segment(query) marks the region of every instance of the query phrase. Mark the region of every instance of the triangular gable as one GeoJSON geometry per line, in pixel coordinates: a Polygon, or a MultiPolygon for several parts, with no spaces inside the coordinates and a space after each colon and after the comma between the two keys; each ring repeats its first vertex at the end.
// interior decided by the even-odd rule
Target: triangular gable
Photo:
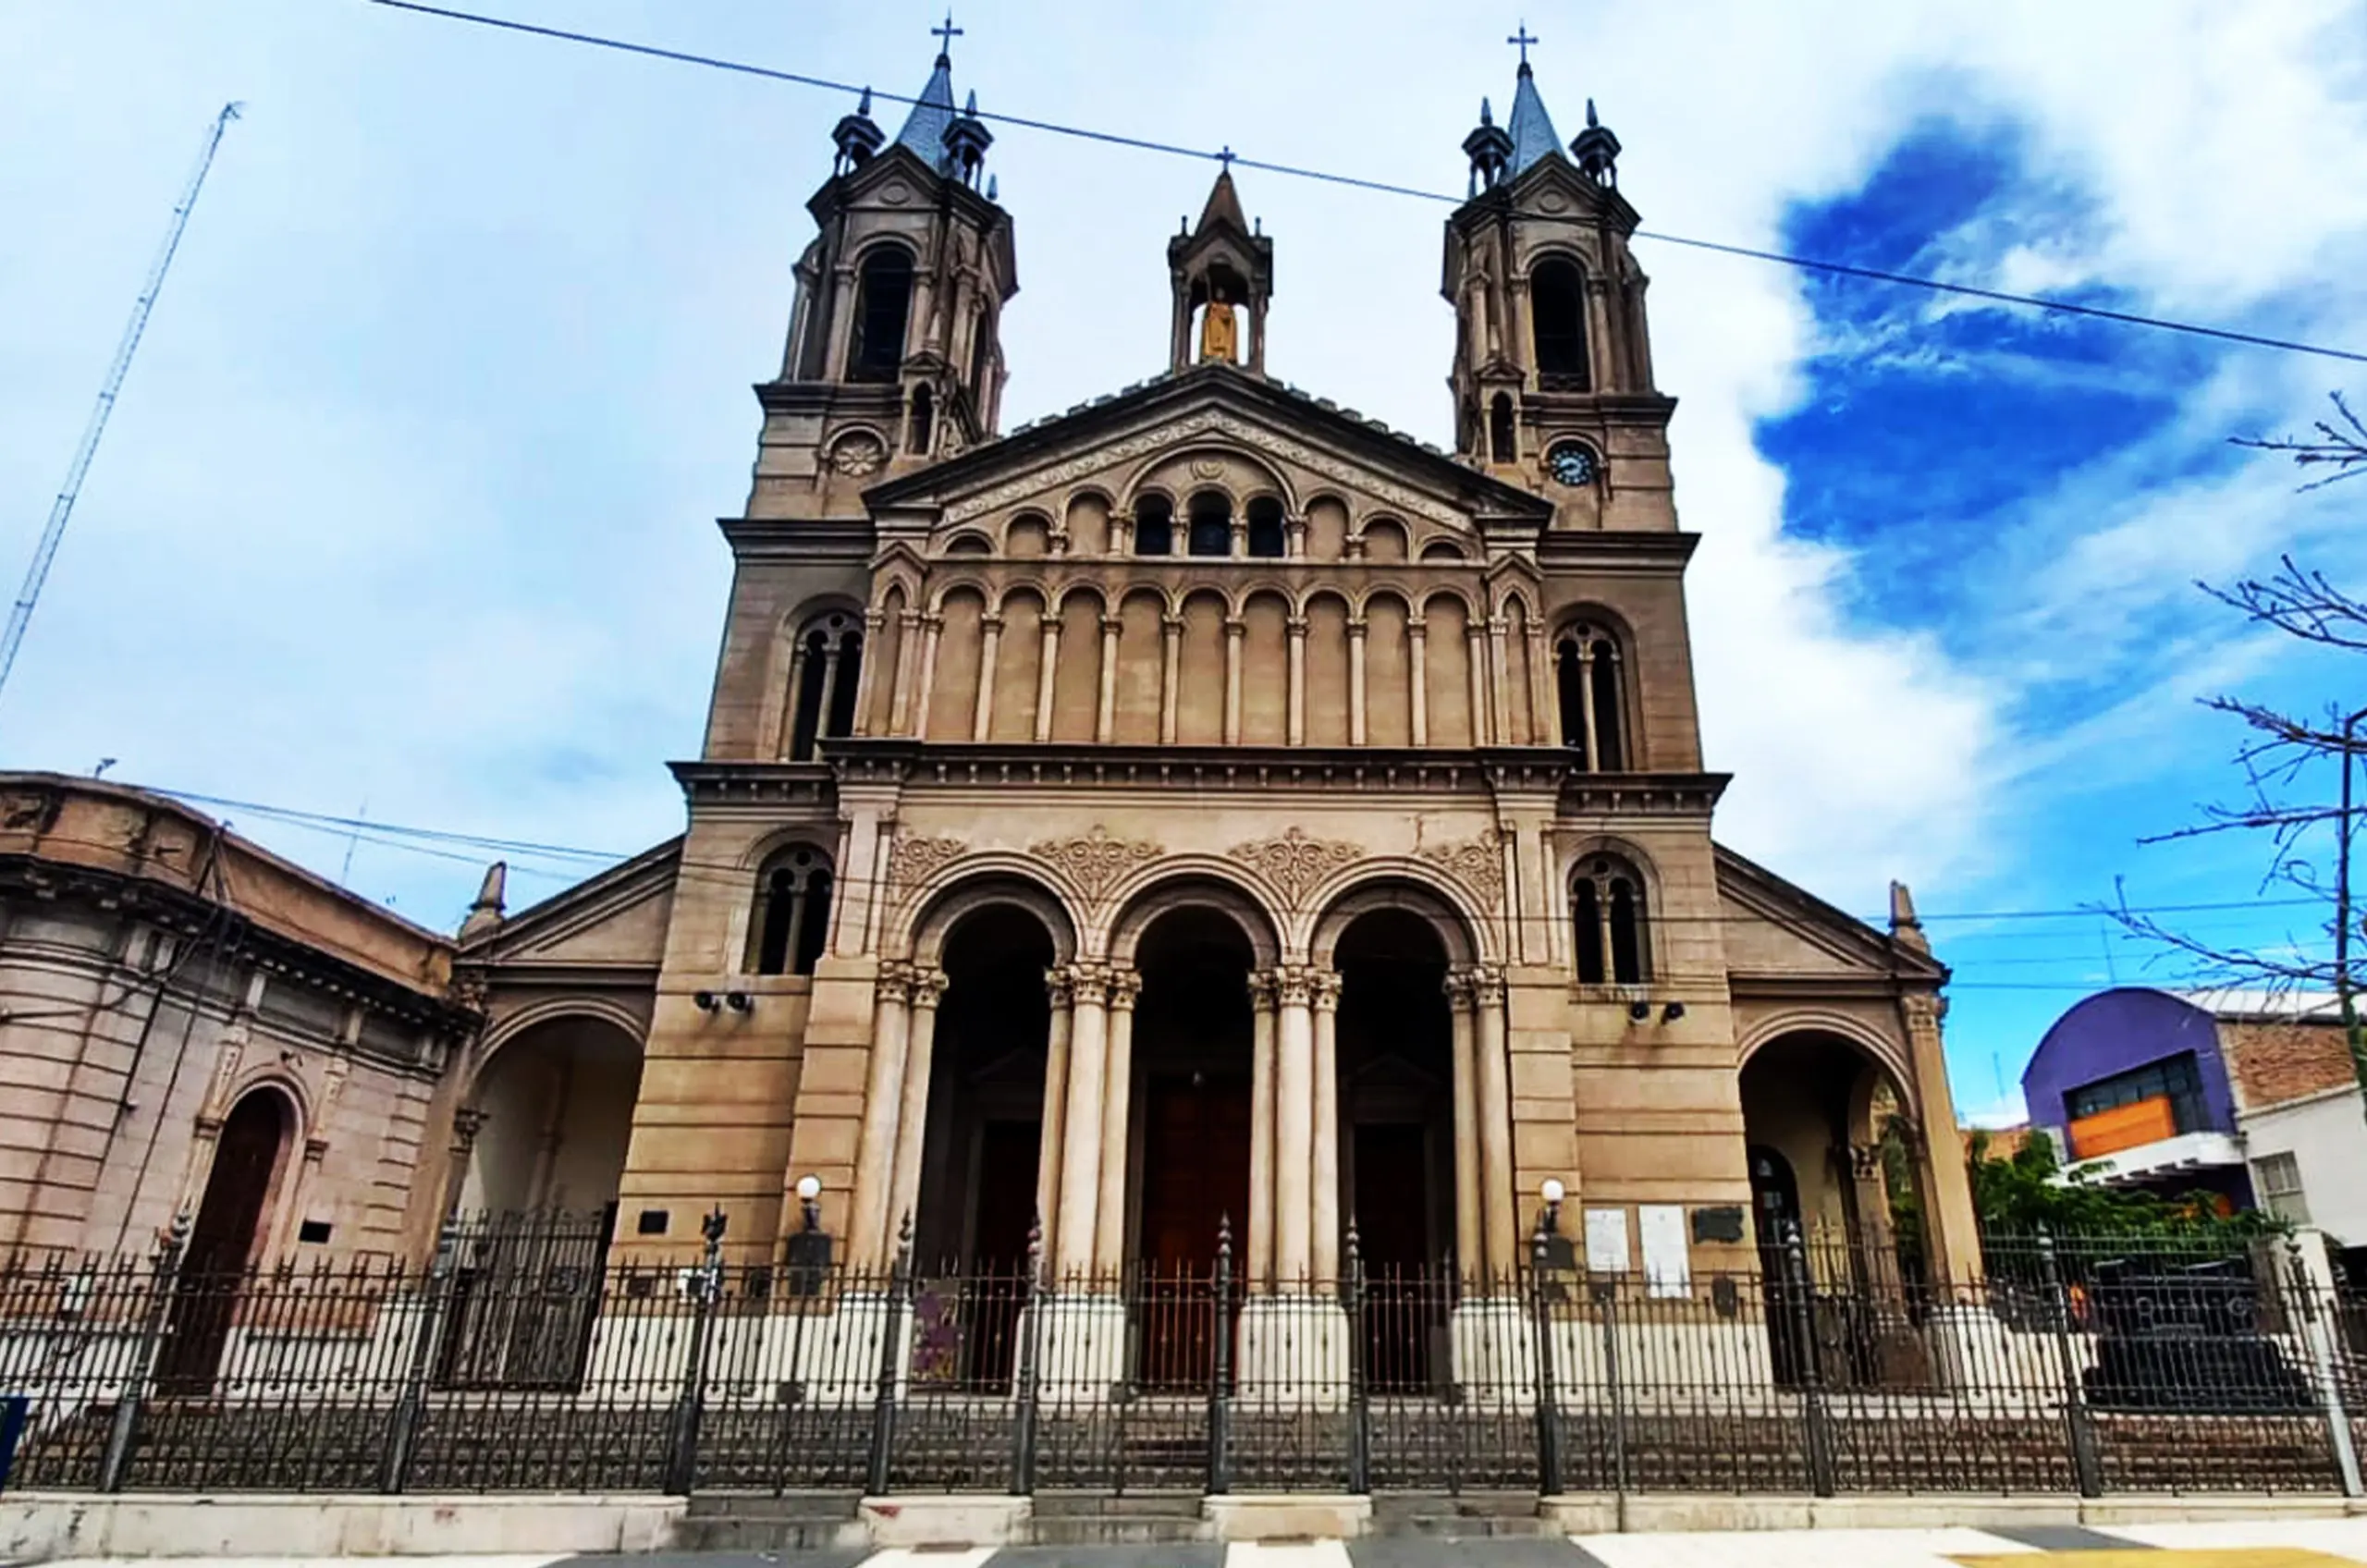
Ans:
{"type": "Polygon", "coordinates": [[[502,966],[533,964],[656,967],[662,961],[682,840],[677,837],[524,910],[464,943],[459,961],[502,966]]]}
{"type": "Polygon", "coordinates": [[[1473,470],[1440,450],[1335,405],[1225,365],[1205,365],[1154,380],[1014,431],[1010,435],[865,493],[873,511],[932,511],[948,526],[1005,508],[1119,463],[1153,458],[1197,437],[1234,442],[1359,491],[1397,510],[1454,527],[1467,527],[1474,517],[1539,530],[1553,516],[1551,502],[1473,470]]]}
{"type": "Polygon", "coordinates": [[[1850,915],[1722,845],[1715,847],[1715,862],[1723,923],[1723,942],[1728,970],[1736,974],[1780,976],[1855,975],[1890,977],[1928,984],[1944,984],[1949,971],[1935,960],[1892,940],[1888,935],[1850,915]]]}

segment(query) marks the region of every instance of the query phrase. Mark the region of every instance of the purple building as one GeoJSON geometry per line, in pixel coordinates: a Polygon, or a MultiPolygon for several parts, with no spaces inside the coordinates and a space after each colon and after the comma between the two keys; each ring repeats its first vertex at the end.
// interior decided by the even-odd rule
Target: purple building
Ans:
{"type": "Polygon", "coordinates": [[[2067,1163],[2080,1163],[2106,1184],[2141,1187],[2172,1196],[2203,1189],[2223,1194],[2237,1207],[2252,1204],[2235,1095],[2214,1014],[2168,992],[2123,986],[2085,998],[2067,1011],[2047,1031],[2020,1078],[2030,1124],[2048,1131],[2067,1163]]]}

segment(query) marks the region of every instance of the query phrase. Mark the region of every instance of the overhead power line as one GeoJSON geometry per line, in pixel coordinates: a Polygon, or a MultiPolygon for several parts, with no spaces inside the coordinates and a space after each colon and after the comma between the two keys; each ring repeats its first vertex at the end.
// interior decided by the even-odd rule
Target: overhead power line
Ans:
{"type": "MultiPolygon", "coordinates": [[[[1637,229],[1638,239],[1800,269],[2232,343],[2367,364],[2367,352],[2088,304],[1945,281],[1936,278],[1648,229],[1637,229]]],[[[875,97],[897,104],[915,104],[917,97],[816,75],[408,0],[370,0],[377,6],[492,29],[709,68],[793,85],[875,97]]],[[[1380,193],[1458,206],[1468,198],[1414,186],[1248,156],[1226,148],[1212,150],[1005,112],[975,109],[977,118],[1012,127],[1144,152],[1220,164],[1380,193]]]]}

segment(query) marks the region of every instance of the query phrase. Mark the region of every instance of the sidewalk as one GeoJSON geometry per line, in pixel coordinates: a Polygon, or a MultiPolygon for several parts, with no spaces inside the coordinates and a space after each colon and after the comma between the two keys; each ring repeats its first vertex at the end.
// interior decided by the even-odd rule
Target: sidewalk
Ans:
{"type": "MultiPolygon", "coordinates": [[[[1337,1542],[856,1550],[770,1554],[533,1555],[407,1559],[418,1568],[1448,1568],[1466,1563],[1480,1568],[2343,1568],[2367,1563],[2367,1517],[2117,1526],[2108,1531],[2072,1526],[1634,1535],[1455,1540],[1390,1537],[1337,1542]]],[[[211,1559],[207,1568],[307,1568],[344,1559],[211,1559]]],[[[79,1559],[70,1568],[127,1568],[153,1560],[79,1559]]]]}

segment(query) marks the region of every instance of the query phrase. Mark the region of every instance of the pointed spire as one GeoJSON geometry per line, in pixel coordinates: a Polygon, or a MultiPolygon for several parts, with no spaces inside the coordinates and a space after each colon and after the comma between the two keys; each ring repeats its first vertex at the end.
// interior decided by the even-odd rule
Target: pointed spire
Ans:
{"type": "Polygon", "coordinates": [[[1907,884],[1895,880],[1890,883],[1890,927],[1893,939],[1900,945],[1928,955],[1932,949],[1916,912],[1911,892],[1907,884]]]}
{"type": "Polygon", "coordinates": [[[1560,140],[1535,84],[1533,73],[1525,58],[1517,73],[1515,97],[1507,129],[1514,146],[1508,174],[1517,176],[1542,157],[1560,152],[1560,140]]]}
{"type": "MultiPolygon", "coordinates": [[[[1493,127],[1493,123],[1490,101],[1487,96],[1483,95],[1479,117],[1479,123],[1482,128],[1493,127]]],[[[866,105],[868,102],[868,93],[866,91],[865,99],[866,105]]]]}
{"type": "Polygon", "coordinates": [[[1616,187],[1615,161],[1621,150],[1621,143],[1613,132],[1600,124],[1593,100],[1589,97],[1587,105],[1587,127],[1571,144],[1570,152],[1580,170],[1598,184],[1607,187],[1616,187]]]}
{"type": "Polygon", "coordinates": [[[1227,224],[1239,232],[1247,234],[1249,227],[1228,167],[1220,171],[1212,188],[1195,232],[1206,232],[1217,224],[1227,224]]]}
{"type": "Polygon", "coordinates": [[[841,118],[833,130],[832,138],[839,154],[832,173],[841,174],[866,162],[884,143],[886,137],[872,117],[872,91],[866,86],[855,112],[841,118]]]}
{"type": "Polygon", "coordinates": [[[483,931],[498,926],[503,921],[506,892],[506,862],[495,862],[486,869],[480,889],[458,935],[464,940],[483,931]]]}
{"type": "Polygon", "coordinates": [[[950,11],[945,25],[935,31],[943,42],[928,80],[896,138],[899,144],[906,146],[944,175],[953,173],[955,165],[944,143],[945,133],[956,117],[956,105],[950,76],[950,43],[962,31],[952,26],[950,11]]]}

